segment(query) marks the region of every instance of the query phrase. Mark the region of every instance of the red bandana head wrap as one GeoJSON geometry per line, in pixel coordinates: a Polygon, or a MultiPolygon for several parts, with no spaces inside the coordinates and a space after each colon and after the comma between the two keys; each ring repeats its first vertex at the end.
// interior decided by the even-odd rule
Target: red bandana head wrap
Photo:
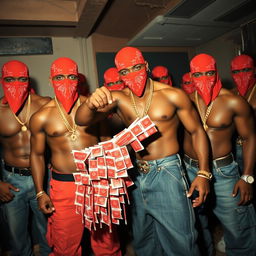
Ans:
{"type": "MultiPolygon", "coordinates": [[[[118,70],[119,71],[123,69],[131,68],[132,67],[138,64],[146,64],[146,63],[143,56],[142,55],[141,51],[136,48],[132,47],[124,47],[116,54],[115,59],[115,64],[118,70]]],[[[137,71],[132,71],[125,75],[120,75],[120,78],[124,81],[125,85],[129,87],[133,93],[139,97],[143,94],[146,85],[147,79],[147,75],[146,66],[141,69],[137,71]]]]}
{"type": "Polygon", "coordinates": [[[4,93],[4,97],[3,102],[5,105],[8,101],[8,103],[12,111],[16,114],[19,110],[25,101],[29,93],[29,74],[27,66],[23,63],[19,61],[15,60],[7,62],[3,65],[2,70],[2,82],[4,93]],[[3,79],[8,77],[14,77],[15,79],[14,81],[8,82],[4,80],[6,79],[3,79]],[[27,78],[27,81],[22,81],[16,78],[20,78],[22,77],[27,78]]]}
{"type": "Polygon", "coordinates": [[[55,94],[57,98],[62,104],[66,112],[69,113],[73,105],[77,99],[78,97],[78,92],[77,88],[78,84],[78,80],[72,80],[66,77],[66,76],[70,75],[74,75],[78,76],[78,69],[77,65],[72,59],[64,57],[60,58],[59,58],[52,63],[51,68],[51,76],[55,94]],[[53,78],[58,75],[65,75],[65,78],[61,80],[54,80],[53,78]]]}
{"type": "Polygon", "coordinates": [[[78,92],[80,95],[87,96],[89,95],[89,90],[88,86],[86,82],[86,78],[85,75],[81,74],[83,73],[78,73],[78,92]]]}
{"type": "Polygon", "coordinates": [[[252,58],[250,56],[246,55],[241,55],[234,57],[231,62],[231,70],[233,71],[240,70],[240,72],[233,73],[232,71],[232,76],[237,88],[240,95],[244,96],[251,87],[255,84],[256,80],[254,76],[254,62],[252,58]],[[249,68],[252,70],[245,71],[241,71],[242,69],[247,69],[245,68],[249,68]]]}
{"type": "Polygon", "coordinates": [[[188,94],[190,94],[194,92],[195,90],[195,88],[192,82],[191,76],[189,72],[187,73],[185,73],[182,77],[182,82],[181,86],[184,91],[188,94]]]}
{"type": "Polygon", "coordinates": [[[120,78],[120,76],[117,69],[113,67],[106,70],[104,74],[104,86],[108,88],[110,91],[115,90],[122,90],[126,87],[125,86],[123,82],[120,78]],[[113,84],[111,85],[107,85],[111,83],[113,84]]]}
{"type": "Polygon", "coordinates": [[[152,69],[152,77],[153,79],[158,81],[162,83],[168,84],[168,85],[172,86],[172,82],[167,68],[163,66],[157,66],[152,69]]]}
{"type": "Polygon", "coordinates": [[[203,75],[199,77],[194,77],[193,74],[197,72],[201,72],[216,71],[216,64],[215,60],[212,56],[205,54],[199,54],[192,59],[190,63],[190,68],[192,77],[192,81],[197,91],[204,101],[206,105],[209,105],[211,101],[213,101],[218,95],[222,86],[217,71],[215,75],[211,76],[203,75]]]}

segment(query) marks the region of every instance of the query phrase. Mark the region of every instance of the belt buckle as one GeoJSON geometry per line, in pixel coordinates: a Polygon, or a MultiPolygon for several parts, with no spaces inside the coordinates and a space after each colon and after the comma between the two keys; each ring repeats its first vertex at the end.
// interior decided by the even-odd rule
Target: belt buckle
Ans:
{"type": "Polygon", "coordinates": [[[238,139],[237,137],[236,143],[241,146],[243,145],[243,140],[240,136],[238,139]]]}
{"type": "Polygon", "coordinates": [[[138,163],[138,167],[140,172],[146,174],[150,171],[150,166],[147,161],[141,161],[141,159],[138,163]]]}

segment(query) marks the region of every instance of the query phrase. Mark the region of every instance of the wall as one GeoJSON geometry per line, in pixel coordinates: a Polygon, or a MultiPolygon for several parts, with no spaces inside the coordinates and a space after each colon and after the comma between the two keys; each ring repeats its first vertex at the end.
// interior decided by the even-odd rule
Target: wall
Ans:
{"type": "MultiPolygon", "coordinates": [[[[92,57],[93,58],[92,54],[90,54],[91,50],[91,46],[90,39],[79,38],[61,37],[52,37],[53,49],[53,55],[37,55],[9,56],[0,56],[0,67],[7,61],[16,59],[22,61],[27,64],[29,68],[30,76],[32,80],[32,84],[35,85],[35,88],[38,94],[45,96],[48,95],[53,97],[53,90],[51,86],[49,81],[50,65],[56,58],[65,56],[71,58],[77,62],[79,68],[79,72],[83,73],[87,78],[90,87],[95,88],[95,79],[93,79],[93,71],[88,63],[93,63],[92,57]]],[[[0,86],[0,96],[3,96],[2,86],[0,86]]]]}
{"type": "Polygon", "coordinates": [[[224,87],[230,88],[233,87],[233,84],[230,72],[230,62],[234,56],[238,55],[240,50],[241,45],[240,38],[240,31],[238,30],[234,30],[222,36],[196,48],[196,50],[195,48],[196,54],[203,53],[209,54],[213,56],[216,60],[217,66],[218,71],[223,83],[224,87]]]}
{"type": "MultiPolygon", "coordinates": [[[[122,47],[127,46],[128,39],[124,38],[117,38],[105,36],[97,34],[92,35],[92,42],[93,48],[92,50],[95,57],[97,53],[115,53],[122,48],[122,47]]],[[[187,53],[188,57],[189,58],[190,58],[195,55],[195,51],[193,48],[189,47],[138,47],[142,52],[150,54],[150,52],[153,53],[183,53],[187,53]]],[[[95,62],[94,64],[96,73],[100,73],[102,72],[98,72],[97,65],[99,66],[101,64],[95,62]]],[[[108,68],[114,66],[114,59],[113,57],[113,62],[109,64],[108,68]]],[[[151,69],[154,65],[154,63],[149,62],[149,66],[151,69]]],[[[102,77],[95,82],[99,84],[102,79],[102,77]]],[[[181,79],[181,74],[179,74],[179,82],[181,79]]],[[[161,66],[161,63],[156,64],[161,66]]]]}

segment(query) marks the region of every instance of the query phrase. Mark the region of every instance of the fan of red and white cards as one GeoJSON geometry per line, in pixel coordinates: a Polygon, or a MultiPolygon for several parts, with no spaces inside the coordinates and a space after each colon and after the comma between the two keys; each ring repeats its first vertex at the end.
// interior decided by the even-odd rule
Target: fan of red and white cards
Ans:
{"type": "Polygon", "coordinates": [[[82,221],[89,230],[96,229],[96,224],[104,223],[108,225],[111,233],[111,224],[119,224],[120,220],[126,221],[125,203],[129,201],[127,187],[132,186],[133,182],[128,175],[127,170],[133,167],[128,151],[126,146],[130,144],[136,152],[143,150],[144,148],[140,142],[158,131],[148,115],[144,117],[136,120],[128,127],[116,135],[109,141],[101,142],[97,145],[81,150],[73,150],[72,152],[76,166],[78,172],[73,173],[76,185],[77,185],[75,200],[76,212],[81,215],[82,221]]]}

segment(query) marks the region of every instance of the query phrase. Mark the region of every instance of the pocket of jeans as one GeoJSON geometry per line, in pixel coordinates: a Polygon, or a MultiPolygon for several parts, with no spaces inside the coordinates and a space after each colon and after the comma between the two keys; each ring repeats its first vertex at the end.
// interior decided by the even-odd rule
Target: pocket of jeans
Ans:
{"type": "Polygon", "coordinates": [[[238,179],[240,175],[239,174],[238,164],[234,161],[232,163],[228,165],[223,167],[217,168],[217,174],[223,177],[227,178],[231,178],[238,177],[238,179]]]}
{"type": "Polygon", "coordinates": [[[251,228],[256,226],[256,217],[254,207],[251,203],[250,205],[246,206],[240,206],[235,209],[236,213],[239,223],[239,230],[243,230],[251,228]]]}
{"type": "Polygon", "coordinates": [[[188,189],[188,184],[187,180],[186,175],[182,166],[178,163],[168,164],[161,166],[162,171],[164,171],[179,183],[180,183],[185,191],[189,190],[188,189]]]}

